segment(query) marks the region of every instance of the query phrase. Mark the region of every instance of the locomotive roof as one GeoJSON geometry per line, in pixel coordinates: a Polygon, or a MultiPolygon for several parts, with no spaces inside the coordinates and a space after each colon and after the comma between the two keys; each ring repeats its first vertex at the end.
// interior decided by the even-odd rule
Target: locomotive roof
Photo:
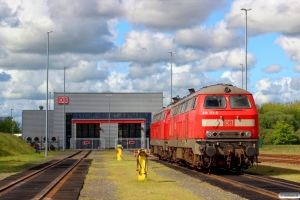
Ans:
{"type": "Polygon", "coordinates": [[[237,87],[232,85],[233,84],[229,84],[219,83],[221,84],[217,84],[209,86],[205,86],[199,90],[183,98],[178,100],[178,102],[174,102],[170,105],[174,105],[179,104],[183,101],[190,99],[199,94],[237,94],[251,94],[246,90],[237,87]]]}
{"type": "Polygon", "coordinates": [[[246,90],[242,89],[232,85],[233,84],[215,84],[217,85],[206,86],[202,88],[196,92],[194,93],[197,94],[251,94],[246,90]],[[229,90],[225,89],[228,88],[229,90]]]}
{"type": "Polygon", "coordinates": [[[154,114],[157,114],[163,112],[166,110],[172,109],[171,108],[172,104],[170,104],[166,107],[164,107],[159,110],[154,114]]]}
{"type": "Polygon", "coordinates": [[[197,91],[187,96],[180,99],[178,99],[178,102],[174,102],[156,112],[156,113],[160,113],[166,110],[170,109],[174,106],[192,98],[200,94],[241,94],[251,94],[246,90],[237,87],[232,85],[233,84],[227,84],[221,83],[219,84],[212,85],[208,86],[205,86],[197,91]]]}

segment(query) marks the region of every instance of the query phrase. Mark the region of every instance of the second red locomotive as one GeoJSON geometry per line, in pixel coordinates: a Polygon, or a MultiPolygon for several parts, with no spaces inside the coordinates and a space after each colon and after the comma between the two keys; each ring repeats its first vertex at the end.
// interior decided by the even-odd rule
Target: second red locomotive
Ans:
{"type": "Polygon", "coordinates": [[[174,162],[182,162],[197,168],[210,170],[214,169],[223,168],[234,169],[239,172],[242,169],[247,168],[257,162],[257,157],[259,153],[258,142],[259,138],[258,117],[256,106],[251,93],[243,89],[234,86],[230,84],[219,84],[201,88],[199,91],[195,92],[194,89],[190,89],[190,94],[186,97],[181,99],[173,98],[174,102],[167,107],[159,111],[154,115],[150,131],[150,141],[151,153],[162,159],[174,162]]]}

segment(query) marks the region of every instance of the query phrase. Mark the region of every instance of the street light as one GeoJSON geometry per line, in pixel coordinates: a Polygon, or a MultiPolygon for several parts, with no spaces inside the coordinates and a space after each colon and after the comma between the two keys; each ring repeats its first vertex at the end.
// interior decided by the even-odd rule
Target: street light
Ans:
{"type": "Polygon", "coordinates": [[[13,135],[13,124],[12,111],[14,109],[11,109],[11,131],[13,135]]]}
{"type": "Polygon", "coordinates": [[[239,64],[242,66],[242,90],[243,88],[243,64],[239,64]]]}
{"type": "Polygon", "coordinates": [[[49,156],[48,155],[48,77],[49,61],[49,34],[53,31],[47,31],[47,59],[46,78],[46,126],[45,143],[45,157],[49,156]]]}
{"type": "Polygon", "coordinates": [[[245,89],[247,90],[247,12],[253,9],[247,9],[243,8],[240,10],[244,10],[246,15],[245,32],[245,87],[246,85],[245,89]]]}
{"type": "Polygon", "coordinates": [[[109,99],[109,115],[108,119],[109,123],[109,129],[108,134],[109,138],[108,147],[110,150],[110,97],[113,95],[106,95],[109,99]]]}
{"type": "Polygon", "coordinates": [[[51,108],[51,92],[49,92],[49,98],[50,96],[49,103],[49,111],[51,108]]]}
{"type": "Polygon", "coordinates": [[[65,122],[65,71],[67,67],[64,67],[64,100],[63,115],[63,151],[65,151],[65,142],[66,144],[65,140],[66,136],[65,133],[66,135],[65,122]]]}
{"type": "Polygon", "coordinates": [[[171,100],[170,98],[172,104],[172,57],[174,53],[175,55],[175,52],[167,52],[170,53],[171,57],[171,100]]]}

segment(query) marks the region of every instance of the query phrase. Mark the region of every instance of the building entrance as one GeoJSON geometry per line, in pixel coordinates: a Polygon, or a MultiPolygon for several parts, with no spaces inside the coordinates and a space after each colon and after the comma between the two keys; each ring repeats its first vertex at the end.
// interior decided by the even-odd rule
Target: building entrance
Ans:
{"type": "Polygon", "coordinates": [[[76,138],[99,138],[100,136],[99,124],[76,124],[76,138]]]}
{"type": "Polygon", "coordinates": [[[140,138],[141,136],[141,125],[140,123],[136,124],[137,123],[133,124],[129,124],[125,123],[123,124],[118,124],[118,138],[140,138]]]}
{"type": "Polygon", "coordinates": [[[123,139],[127,138],[132,140],[126,143],[131,144],[135,144],[136,148],[139,146],[139,148],[145,144],[146,136],[144,127],[146,126],[146,119],[110,119],[106,120],[96,119],[72,119],[72,139],[70,139],[70,148],[82,149],[91,148],[115,148],[118,139],[123,139]],[[135,138],[136,141],[133,140],[135,138]]]}

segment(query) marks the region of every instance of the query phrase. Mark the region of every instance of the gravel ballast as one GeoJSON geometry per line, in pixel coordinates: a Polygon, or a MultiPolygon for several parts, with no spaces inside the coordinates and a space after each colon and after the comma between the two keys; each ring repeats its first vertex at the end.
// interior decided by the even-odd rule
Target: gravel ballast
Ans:
{"type": "MultiPolygon", "coordinates": [[[[157,187],[160,187],[160,184],[169,184],[170,187],[178,187],[182,189],[191,193],[199,199],[205,199],[209,200],[214,199],[222,199],[243,200],[247,199],[238,195],[224,190],[218,187],[212,185],[199,179],[186,174],[174,169],[170,168],[167,169],[155,160],[155,158],[149,158],[148,163],[149,171],[153,172],[164,178],[157,181],[157,187]]],[[[89,156],[94,160],[86,177],[84,185],[81,191],[79,199],[83,200],[86,199],[104,199],[113,200],[123,198],[118,195],[118,189],[123,186],[115,183],[112,176],[114,176],[111,172],[113,169],[108,170],[105,166],[106,161],[103,156],[103,151],[95,151],[89,156]]],[[[123,158],[124,157],[134,160],[133,153],[127,151],[123,151],[123,158]]],[[[139,198],[143,200],[148,199],[152,199],[151,196],[144,196],[139,198]]],[[[174,196],[169,198],[163,198],[166,199],[174,200],[174,196]]],[[[148,173],[148,179],[154,176],[148,173]]],[[[130,179],[127,184],[131,184],[132,182],[130,179]]]]}

